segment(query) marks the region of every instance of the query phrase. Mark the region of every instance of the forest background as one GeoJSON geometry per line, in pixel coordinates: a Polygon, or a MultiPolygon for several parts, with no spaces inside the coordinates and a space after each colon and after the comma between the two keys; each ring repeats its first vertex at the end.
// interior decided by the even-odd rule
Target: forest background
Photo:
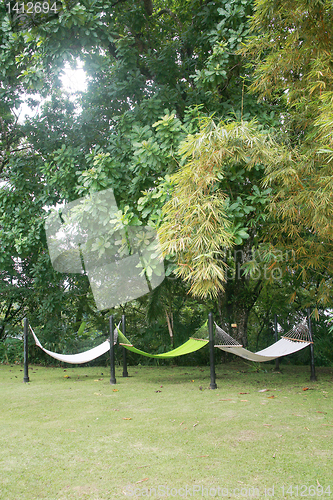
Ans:
{"type": "MultiPolygon", "coordinates": [[[[219,324],[243,344],[257,349],[273,343],[275,313],[284,332],[300,321],[309,306],[313,313],[317,364],[333,365],[332,330],[328,325],[332,307],[333,127],[333,7],[331,1],[286,0],[135,0],[59,0],[34,4],[31,14],[24,4],[9,1],[0,5],[0,250],[0,361],[14,362],[22,359],[22,319],[26,316],[47,348],[60,352],[75,352],[98,344],[108,333],[108,316],[126,314],[128,334],[135,345],[151,352],[162,352],[177,346],[204,326],[210,310],[219,324]],[[98,311],[85,273],[69,274],[55,271],[50,260],[45,233],[45,220],[51,208],[112,187],[119,209],[114,222],[120,226],[148,225],[158,230],[163,249],[166,276],[162,284],[147,295],[110,310],[98,311]],[[67,64],[75,68],[80,60],[86,74],[88,89],[74,94],[65,91],[61,79],[67,64]],[[35,114],[19,120],[19,108],[25,100],[35,114]]],[[[177,362],[207,363],[207,355],[200,352],[177,362]]],[[[31,361],[48,363],[44,353],[30,345],[31,361]]],[[[104,238],[95,241],[102,256],[106,249],[104,238]]],[[[307,362],[307,352],[296,355],[299,362],[307,362]]],[[[143,361],[133,355],[132,362],[143,361]]]]}

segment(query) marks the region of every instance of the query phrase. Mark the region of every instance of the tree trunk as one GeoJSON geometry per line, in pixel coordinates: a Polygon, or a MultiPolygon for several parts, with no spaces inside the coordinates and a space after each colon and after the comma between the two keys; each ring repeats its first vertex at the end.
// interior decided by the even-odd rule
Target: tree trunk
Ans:
{"type": "Polygon", "coordinates": [[[148,16],[150,16],[154,13],[153,12],[154,9],[152,0],[143,0],[144,2],[144,4],[145,10],[148,16]]]}
{"type": "Polygon", "coordinates": [[[234,262],[232,272],[228,272],[224,293],[220,294],[218,300],[218,308],[221,319],[221,327],[236,340],[245,347],[248,345],[247,333],[247,329],[249,314],[261,292],[262,286],[261,280],[251,280],[249,276],[246,276],[242,270],[242,265],[249,259],[250,253],[250,241],[247,244],[240,247],[235,247],[233,254],[234,262]]]}
{"type": "Polygon", "coordinates": [[[13,317],[18,313],[21,308],[21,307],[17,310],[13,312],[12,313],[12,308],[13,304],[14,303],[10,302],[7,307],[4,317],[0,326],[0,341],[4,341],[6,338],[5,330],[6,324],[8,324],[13,317]]]}
{"type": "Polygon", "coordinates": [[[171,346],[174,347],[174,343],[173,326],[173,316],[172,312],[170,313],[165,309],[166,318],[171,342],[171,346]]]}

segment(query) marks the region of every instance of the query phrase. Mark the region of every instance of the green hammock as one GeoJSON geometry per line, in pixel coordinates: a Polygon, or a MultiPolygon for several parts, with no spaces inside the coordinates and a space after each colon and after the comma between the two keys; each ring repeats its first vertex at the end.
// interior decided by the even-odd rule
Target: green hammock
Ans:
{"type": "Polygon", "coordinates": [[[118,340],[120,345],[121,345],[130,351],[150,358],[172,358],[178,356],[184,355],[198,350],[208,343],[208,340],[206,340],[191,338],[186,342],[180,346],[168,352],[159,354],[150,354],[143,351],[134,347],[127,338],[123,335],[121,331],[117,327],[118,333],[118,340]]]}

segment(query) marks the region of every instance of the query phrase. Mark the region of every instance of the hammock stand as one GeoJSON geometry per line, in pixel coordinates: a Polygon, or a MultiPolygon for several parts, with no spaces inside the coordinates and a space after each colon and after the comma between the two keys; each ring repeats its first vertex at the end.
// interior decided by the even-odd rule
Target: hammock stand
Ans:
{"type": "Polygon", "coordinates": [[[123,377],[128,377],[127,366],[126,350],[151,358],[166,359],[191,353],[198,350],[208,343],[208,340],[197,339],[191,338],[186,342],[180,346],[168,352],[159,354],[153,354],[147,353],[139,349],[135,348],[125,336],[125,314],[122,317],[122,333],[119,328],[120,324],[114,328],[113,325],[113,316],[110,317],[109,325],[110,331],[110,338],[105,341],[101,344],[84,352],[75,354],[62,354],[51,351],[43,347],[37,336],[26,318],[24,321],[24,364],[25,369],[24,376],[24,382],[29,382],[28,371],[28,348],[27,337],[29,327],[36,345],[47,354],[57,360],[65,363],[74,364],[81,364],[89,362],[104,354],[110,350],[110,363],[111,371],[110,384],[116,384],[115,371],[114,346],[119,338],[119,344],[123,349],[123,377]]]}
{"type": "MultiPolygon", "coordinates": [[[[151,354],[136,348],[126,337],[124,334],[125,329],[124,326],[124,315],[123,318],[123,334],[117,327],[119,344],[123,347],[123,355],[126,350],[151,358],[163,359],[167,359],[191,353],[200,349],[209,343],[210,353],[210,388],[214,389],[218,388],[215,382],[216,375],[215,375],[214,352],[213,327],[213,317],[212,313],[209,313],[208,324],[209,328],[209,340],[194,338],[192,337],[182,345],[172,350],[165,353],[155,354],[151,354]]],[[[127,371],[126,357],[123,357],[123,365],[127,371]]]]}
{"type": "Polygon", "coordinates": [[[308,311],[308,327],[306,323],[306,319],[293,328],[272,345],[255,353],[247,350],[215,323],[215,346],[213,336],[213,315],[209,312],[208,324],[209,340],[191,338],[180,346],[168,352],[159,354],[150,354],[134,347],[125,336],[125,315],[122,316],[123,333],[119,329],[119,325],[114,330],[113,323],[113,316],[110,317],[110,338],[98,346],[82,353],[74,354],[61,354],[53,352],[43,347],[32,328],[28,323],[28,319],[24,317],[24,382],[29,382],[28,367],[28,334],[29,328],[34,338],[36,345],[49,355],[62,362],[73,364],[82,364],[93,360],[110,350],[111,377],[110,381],[111,385],[116,383],[115,375],[114,346],[118,340],[123,349],[123,376],[128,377],[127,369],[126,350],[151,358],[167,359],[195,352],[209,343],[210,351],[210,370],[211,378],[210,389],[216,389],[215,377],[214,346],[226,352],[230,352],[250,361],[259,362],[269,361],[283,356],[297,352],[310,345],[311,351],[311,380],[316,380],[314,370],[313,347],[310,312],[308,311]]]}
{"type": "Polygon", "coordinates": [[[30,330],[35,340],[35,344],[43,350],[47,354],[55,359],[59,360],[59,361],[71,364],[81,364],[86,363],[93,360],[107,352],[110,348],[110,340],[108,339],[100,345],[81,353],[73,354],[62,354],[51,351],[43,347],[40,342],[32,328],[30,324],[29,326],[30,330]]]}

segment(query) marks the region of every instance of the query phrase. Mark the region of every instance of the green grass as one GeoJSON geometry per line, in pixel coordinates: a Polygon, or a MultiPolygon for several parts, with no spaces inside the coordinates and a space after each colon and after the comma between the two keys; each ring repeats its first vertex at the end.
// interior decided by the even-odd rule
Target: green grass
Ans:
{"type": "Polygon", "coordinates": [[[22,366],[0,365],[1,408],[0,417],[0,498],[6,500],[71,500],[76,499],[111,500],[123,498],[215,498],[236,498],[269,498],[268,488],[274,488],[274,499],[293,498],[307,492],[307,498],[329,498],[327,486],[333,496],[332,455],[333,416],[332,409],[332,369],[317,369],[318,382],[309,382],[309,367],[285,365],[281,373],[273,373],[271,365],[265,365],[267,372],[257,372],[249,365],[242,362],[216,366],[218,390],[209,390],[209,367],[129,367],[130,378],[121,377],[121,369],[117,369],[117,386],[110,386],[108,368],[56,368],[30,367],[30,384],[24,384],[22,366]],[[318,488],[313,496],[310,486],[318,488]],[[319,485],[327,491],[322,496],[319,485]]]}

